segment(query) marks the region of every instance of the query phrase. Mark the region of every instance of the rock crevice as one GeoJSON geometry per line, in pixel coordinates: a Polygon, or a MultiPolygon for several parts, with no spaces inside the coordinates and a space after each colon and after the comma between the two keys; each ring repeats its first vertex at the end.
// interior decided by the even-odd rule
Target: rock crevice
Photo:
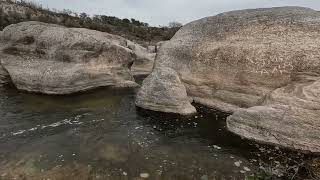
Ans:
{"type": "Polygon", "coordinates": [[[10,78],[8,72],[2,67],[1,62],[0,60],[0,86],[1,84],[5,84],[9,82],[10,82],[10,78]]]}

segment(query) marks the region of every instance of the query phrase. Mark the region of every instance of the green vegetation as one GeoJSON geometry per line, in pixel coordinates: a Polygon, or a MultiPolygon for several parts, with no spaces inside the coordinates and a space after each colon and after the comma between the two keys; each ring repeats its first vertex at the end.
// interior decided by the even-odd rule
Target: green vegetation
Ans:
{"type": "Polygon", "coordinates": [[[146,23],[141,22],[135,19],[120,19],[116,17],[111,16],[99,15],[90,16],[85,13],[75,13],[69,10],[64,10],[60,11],[47,9],[43,8],[41,5],[26,1],[23,0],[19,1],[6,0],[0,2],[0,30],[9,25],[25,21],[38,21],[48,23],[58,24],[63,25],[69,27],[86,28],[119,35],[128,39],[139,42],[147,42],[152,43],[160,41],[169,40],[177,31],[181,27],[179,23],[171,23],[169,27],[151,27],[146,23]]]}
{"type": "Polygon", "coordinates": [[[254,174],[250,176],[246,176],[245,179],[246,180],[271,180],[275,179],[273,176],[273,174],[269,172],[260,171],[260,172],[254,174]]]}

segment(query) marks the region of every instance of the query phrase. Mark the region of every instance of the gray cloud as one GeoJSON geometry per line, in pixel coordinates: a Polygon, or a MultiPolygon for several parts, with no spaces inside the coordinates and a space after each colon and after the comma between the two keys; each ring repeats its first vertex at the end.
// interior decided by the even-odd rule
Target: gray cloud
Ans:
{"type": "Polygon", "coordinates": [[[69,9],[78,12],[85,12],[92,15],[97,14],[102,14],[124,18],[134,18],[153,25],[165,25],[172,21],[178,21],[182,23],[186,23],[203,17],[210,16],[223,12],[232,10],[263,7],[288,6],[302,6],[320,10],[320,0],[33,0],[33,1],[41,4],[45,7],[53,8],[61,10],[64,9],[69,9]]]}

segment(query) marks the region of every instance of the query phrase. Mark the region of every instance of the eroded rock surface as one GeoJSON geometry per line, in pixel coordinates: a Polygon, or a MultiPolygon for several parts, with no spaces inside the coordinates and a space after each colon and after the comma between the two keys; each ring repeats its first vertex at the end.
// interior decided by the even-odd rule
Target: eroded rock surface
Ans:
{"type": "Polygon", "coordinates": [[[150,52],[148,49],[141,46],[135,43],[128,41],[128,48],[132,50],[135,54],[136,58],[131,68],[132,74],[137,76],[142,75],[149,75],[152,71],[154,65],[155,55],[156,57],[156,52],[150,52]]]}
{"type": "Polygon", "coordinates": [[[320,78],[315,76],[313,80],[310,76],[308,80],[292,83],[285,87],[276,89],[269,95],[261,106],[256,106],[248,109],[244,109],[237,111],[231,116],[227,120],[229,130],[246,138],[283,146],[308,152],[320,152],[320,78]]]}
{"type": "Polygon", "coordinates": [[[174,113],[179,112],[184,115],[195,113],[196,109],[191,105],[190,100],[187,96],[186,90],[184,86],[180,80],[178,75],[173,69],[164,67],[160,69],[157,69],[143,81],[144,86],[142,88],[139,92],[137,96],[139,97],[136,102],[137,106],[147,109],[158,111],[174,113]]]}
{"type": "Polygon", "coordinates": [[[9,80],[9,76],[8,78],[9,75],[6,70],[2,67],[1,62],[0,65],[0,87],[2,83],[3,84],[4,84],[8,82],[9,80]]]}
{"type": "MultiPolygon", "coordinates": [[[[195,21],[186,25],[169,41],[162,45],[156,59],[153,75],[148,77],[159,83],[154,73],[161,74],[163,67],[171,68],[177,73],[179,79],[187,91],[187,95],[180,94],[186,99],[191,97],[195,102],[229,112],[235,112],[228,120],[228,128],[233,132],[247,138],[297,149],[315,152],[320,152],[320,110],[319,103],[320,53],[319,49],[320,41],[320,13],[311,9],[298,7],[282,7],[278,8],[245,10],[229,12],[195,21]]],[[[138,107],[148,103],[152,110],[152,104],[158,104],[161,100],[147,99],[137,96],[138,107]]],[[[140,94],[152,93],[149,83],[144,83],[140,94]]],[[[174,109],[175,113],[183,114],[183,109],[174,109]]],[[[164,110],[170,107],[162,104],[164,110]]],[[[162,109],[154,108],[153,110],[162,111],[162,109]]],[[[165,89],[170,89],[171,83],[165,89]]]]}
{"type": "Polygon", "coordinates": [[[101,32],[86,29],[74,28],[68,28],[56,25],[37,22],[24,22],[6,27],[1,34],[0,44],[1,52],[0,54],[2,67],[8,72],[13,82],[17,88],[22,90],[50,94],[67,94],[103,86],[128,87],[134,87],[138,86],[135,82],[130,70],[130,68],[136,58],[136,52],[128,48],[128,40],[121,37],[101,32]]]}

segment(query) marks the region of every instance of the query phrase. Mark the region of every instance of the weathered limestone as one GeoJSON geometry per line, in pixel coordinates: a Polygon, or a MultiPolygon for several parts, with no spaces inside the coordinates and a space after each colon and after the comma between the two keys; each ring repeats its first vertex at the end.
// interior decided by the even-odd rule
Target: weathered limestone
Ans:
{"type": "Polygon", "coordinates": [[[152,71],[156,54],[155,52],[149,52],[149,50],[135,43],[128,41],[128,48],[132,50],[135,54],[136,57],[134,62],[131,68],[132,74],[137,76],[140,75],[149,75],[152,71]]]}
{"type": "MultiPolygon", "coordinates": [[[[320,41],[320,13],[311,9],[298,7],[282,7],[278,8],[246,10],[229,12],[192,22],[182,27],[170,41],[164,43],[158,53],[153,72],[144,83],[137,97],[137,105],[141,107],[148,105],[149,109],[167,112],[170,107],[168,101],[162,104],[162,96],[157,97],[158,99],[148,98],[153,92],[151,87],[155,87],[160,81],[158,77],[163,73],[164,67],[169,68],[176,72],[180,83],[186,88],[187,95],[181,93],[179,99],[192,99],[196,102],[225,111],[234,113],[228,120],[228,128],[233,132],[247,138],[291,148],[315,152],[320,152],[320,110],[319,105],[320,53],[319,49],[320,41]]],[[[158,90],[160,94],[165,91],[167,97],[171,97],[175,103],[176,91],[169,95],[170,91],[166,90],[174,87],[175,83],[168,83],[166,87],[158,90]]],[[[171,112],[185,114],[185,109],[178,108],[172,108],[171,112]]],[[[168,80],[161,78],[161,83],[168,80]]]]}
{"type": "Polygon", "coordinates": [[[74,28],[68,28],[56,25],[37,22],[24,22],[6,27],[1,34],[0,41],[0,46],[1,50],[0,57],[2,66],[9,74],[13,82],[18,89],[33,92],[38,92],[48,94],[67,94],[86,90],[104,86],[127,87],[134,87],[138,86],[131,75],[130,68],[135,59],[136,53],[127,47],[127,40],[121,37],[101,32],[86,29],[74,28]]]}
{"type": "Polygon", "coordinates": [[[137,96],[139,97],[136,102],[137,106],[147,109],[159,111],[166,112],[174,113],[179,112],[184,115],[196,113],[196,109],[192,106],[188,97],[187,96],[186,90],[175,71],[169,68],[165,68],[157,69],[143,81],[144,86],[142,88],[139,92],[137,96]]]}
{"type": "Polygon", "coordinates": [[[310,78],[300,83],[297,82],[276,90],[269,95],[261,106],[256,106],[248,109],[244,109],[237,111],[231,116],[227,120],[229,130],[244,137],[251,139],[274,144],[278,144],[282,146],[309,152],[320,152],[320,77],[314,77],[314,79],[310,78]]]}

